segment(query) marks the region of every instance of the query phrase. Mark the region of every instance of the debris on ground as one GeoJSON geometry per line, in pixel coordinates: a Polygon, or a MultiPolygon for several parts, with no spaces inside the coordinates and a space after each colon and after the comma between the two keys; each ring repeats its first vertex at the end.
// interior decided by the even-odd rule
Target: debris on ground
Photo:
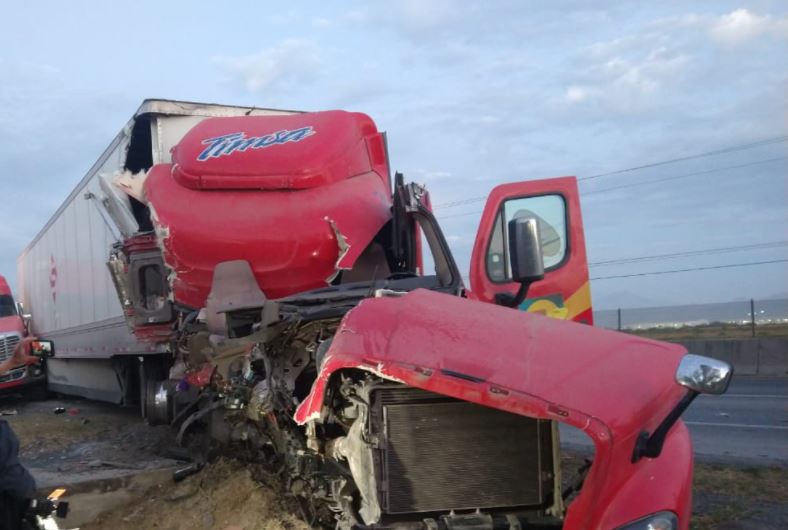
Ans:
{"type": "Polygon", "coordinates": [[[195,529],[214,530],[306,530],[310,527],[293,513],[293,508],[270,488],[255,481],[248,467],[240,462],[221,459],[207,466],[199,473],[188,477],[177,483],[169,481],[152,487],[126,506],[98,516],[94,522],[82,525],[81,530],[138,530],[142,528],[155,528],[163,530],[191,530],[195,529]]]}
{"type": "MultiPolygon", "coordinates": [[[[173,432],[167,426],[151,427],[140,417],[137,409],[73,398],[31,402],[20,398],[3,397],[0,403],[13,406],[20,413],[6,418],[20,440],[20,460],[30,471],[41,489],[52,488],[85,480],[103,479],[148,469],[178,466],[179,459],[164,455],[174,444],[173,432]]],[[[12,407],[2,406],[3,411],[12,407]]]]}

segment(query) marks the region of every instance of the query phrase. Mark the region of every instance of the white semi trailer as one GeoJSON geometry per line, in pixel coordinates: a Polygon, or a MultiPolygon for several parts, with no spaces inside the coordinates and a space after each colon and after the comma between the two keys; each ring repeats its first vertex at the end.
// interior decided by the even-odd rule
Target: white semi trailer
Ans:
{"type": "Polygon", "coordinates": [[[130,330],[107,264],[112,244],[147,228],[139,224],[149,217],[136,214],[143,206],[117,187],[117,177],[147,171],[153,164],[171,162],[171,148],[197,123],[208,117],[293,114],[291,111],[146,99],[83,178],[77,182],[74,189],[18,258],[19,297],[27,312],[32,313],[32,332],[56,343],[56,356],[48,361],[48,386],[54,391],[117,403],[135,402],[144,388],[140,383],[147,376],[160,375],[162,350],[136,340],[130,330]]]}

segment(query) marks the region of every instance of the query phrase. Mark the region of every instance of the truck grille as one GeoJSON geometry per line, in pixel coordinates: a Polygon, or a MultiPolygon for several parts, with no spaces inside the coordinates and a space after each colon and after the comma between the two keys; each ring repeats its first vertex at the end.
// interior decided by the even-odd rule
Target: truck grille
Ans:
{"type": "Polygon", "coordinates": [[[551,434],[550,423],[406,387],[385,387],[373,392],[372,427],[381,440],[377,461],[381,487],[381,504],[385,513],[394,514],[502,507],[543,506],[552,470],[551,434]]]}
{"type": "Polygon", "coordinates": [[[7,360],[8,358],[12,356],[14,349],[19,342],[21,338],[17,335],[8,335],[0,337],[0,362],[7,360]]]}

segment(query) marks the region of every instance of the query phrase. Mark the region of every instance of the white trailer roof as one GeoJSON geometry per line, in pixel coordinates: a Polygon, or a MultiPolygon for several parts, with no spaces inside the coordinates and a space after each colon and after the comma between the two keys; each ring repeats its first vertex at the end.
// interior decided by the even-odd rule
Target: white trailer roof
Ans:
{"type": "MultiPolygon", "coordinates": [[[[145,99],[130,119],[79,182],[43,227],[21,253],[19,259],[23,258],[62,213],[68,204],[81,193],[93,176],[103,167],[121,144],[125,142],[124,149],[127,149],[133,127],[137,120],[144,117],[157,118],[153,133],[154,141],[166,157],[170,156],[168,148],[175,144],[186,131],[181,124],[168,130],[166,117],[225,117],[229,116],[287,114],[302,112],[292,110],[264,108],[252,106],[239,106],[161,99],[145,99]]],[[[154,164],[165,160],[157,160],[154,155],[154,164]]],[[[125,152],[122,157],[125,163],[125,152]]]]}

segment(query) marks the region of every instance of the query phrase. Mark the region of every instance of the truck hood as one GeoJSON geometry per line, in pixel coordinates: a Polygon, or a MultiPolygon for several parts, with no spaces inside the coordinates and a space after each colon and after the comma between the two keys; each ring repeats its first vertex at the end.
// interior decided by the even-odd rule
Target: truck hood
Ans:
{"type": "Polygon", "coordinates": [[[21,335],[25,334],[24,333],[24,325],[20,317],[16,315],[12,315],[5,317],[0,317],[0,333],[11,333],[15,332],[21,335]]]}
{"type": "Polygon", "coordinates": [[[530,416],[559,420],[584,429],[596,442],[627,438],[658,423],[685,392],[674,380],[675,371],[686,350],[681,346],[652,340],[425,290],[416,290],[406,295],[365,300],[346,315],[327,353],[310,394],[297,409],[295,418],[300,424],[320,417],[325,390],[332,373],[342,369],[355,368],[371,371],[383,377],[461,399],[530,416]]]}

